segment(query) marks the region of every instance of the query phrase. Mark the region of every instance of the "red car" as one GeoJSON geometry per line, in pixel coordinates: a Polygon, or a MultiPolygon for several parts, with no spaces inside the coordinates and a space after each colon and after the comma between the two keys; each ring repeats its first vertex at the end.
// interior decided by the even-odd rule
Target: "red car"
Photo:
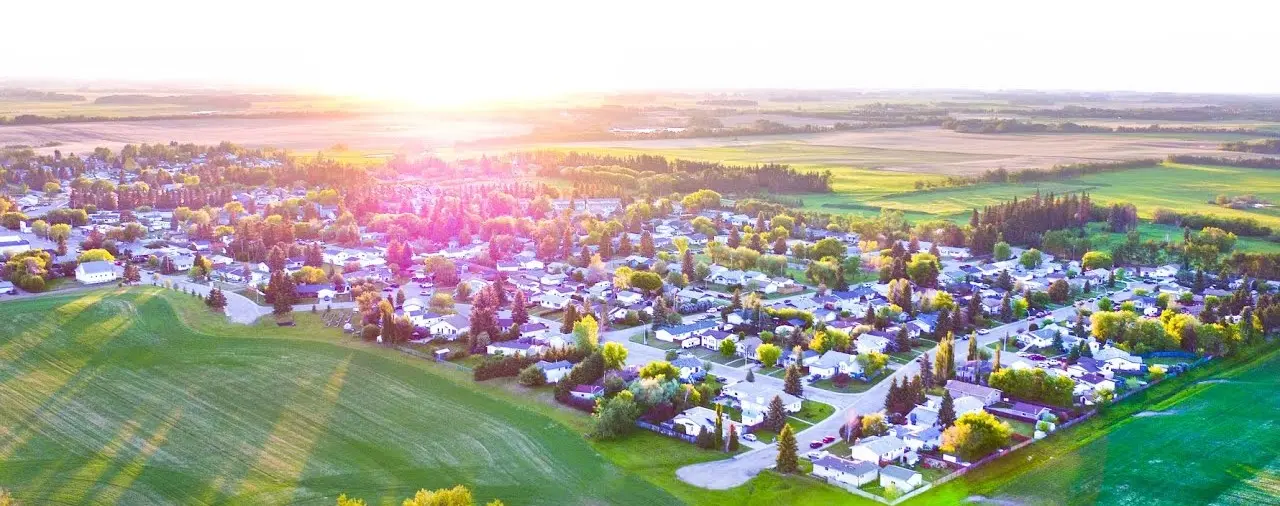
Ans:
{"type": "Polygon", "coordinates": [[[812,449],[817,449],[822,447],[824,442],[816,440],[810,443],[809,446],[812,449]]]}
{"type": "Polygon", "coordinates": [[[829,444],[835,441],[837,439],[833,436],[827,436],[823,438],[822,442],[825,444],[829,444]]]}

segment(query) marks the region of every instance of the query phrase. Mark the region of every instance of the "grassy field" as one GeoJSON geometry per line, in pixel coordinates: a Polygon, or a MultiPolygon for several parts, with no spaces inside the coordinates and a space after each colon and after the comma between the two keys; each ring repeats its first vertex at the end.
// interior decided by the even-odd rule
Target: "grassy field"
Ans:
{"type": "Polygon", "coordinates": [[[1275,413],[1280,412],[1280,397],[1274,394],[1280,386],[1280,353],[1273,345],[1267,353],[1255,354],[1249,362],[1219,363],[1182,378],[1175,378],[1112,407],[1098,417],[926,493],[911,504],[951,504],[979,495],[1003,504],[1271,504],[1280,493],[1280,431],[1275,430],[1275,413]]]}
{"type": "Polygon", "coordinates": [[[613,443],[584,440],[590,417],[552,404],[546,391],[529,391],[507,380],[475,384],[465,372],[343,337],[310,314],[297,314],[297,327],[232,326],[190,297],[154,288],[102,290],[0,304],[0,317],[11,323],[0,331],[0,484],[27,504],[303,503],[329,503],[342,491],[380,504],[399,500],[419,488],[469,484],[481,499],[498,497],[510,504],[593,504],[598,502],[645,504],[775,504],[781,497],[830,502],[844,493],[809,480],[765,473],[745,485],[726,491],[706,491],[676,480],[675,468],[725,456],[643,431],[613,443]]]}

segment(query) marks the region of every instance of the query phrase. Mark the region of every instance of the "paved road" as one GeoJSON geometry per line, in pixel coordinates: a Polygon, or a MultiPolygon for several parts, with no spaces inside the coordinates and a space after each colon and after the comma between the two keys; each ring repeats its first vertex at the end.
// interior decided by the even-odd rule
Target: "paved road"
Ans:
{"type": "MultiPolygon", "coordinates": [[[[806,397],[819,399],[838,408],[832,416],[800,432],[796,436],[802,451],[808,451],[807,443],[829,435],[837,437],[840,426],[858,415],[882,411],[891,381],[896,378],[900,382],[919,374],[919,363],[914,360],[899,368],[868,390],[859,394],[811,395],[811,392],[826,392],[812,388],[806,389],[806,397]]],[[[677,476],[687,483],[710,489],[725,489],[743,485],[762,470],[774,466],[777,456],[776,445],[770,445],[740,454],[734,458],[686,466],[677,470],[677,476]]],[[[1006,335],[1014,335],[1028,325],[1028,321],[1019,321],[993,328],[988,334],[975,336],[980,346],[998,341],[1006,335]]],[[[1075,312],[1076,307],[1066,307],[1050,312],[1054,320],[1061,320],[1075,312]]],[[[966,357],[967,343],[957,343],[955,355],[958,364],[963,362],[966,357]]],[[[1018,358],[1014,353],[1002,353],[1001,363],[1010,363],[1018,358]]],[[[1118,292],[1113,298],[1129,298],[1134,287],[1118,292]]],[[[731,368],[719,367],[716,374],[728,376],[723,372],[731,368]]],[[[933,358],[938,350],[937,346],[926,352],[933,358]]],[[[762,376],[757,376],[757,381],[761,381],[762,376]]]]}

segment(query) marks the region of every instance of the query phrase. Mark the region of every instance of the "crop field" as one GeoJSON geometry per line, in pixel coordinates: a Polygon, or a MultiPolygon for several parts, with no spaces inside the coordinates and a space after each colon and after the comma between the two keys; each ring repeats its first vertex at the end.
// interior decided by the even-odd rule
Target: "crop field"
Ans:
{"type": "Polygon", "coordinates": [[[343,490],[376,503],[410,496],[415,489],[470,484],[480,498],[502,498],[509,504],[584,504],[606,497],[610,503],[671,504],[678,500],[654,485],[609,463],[578,433],[545,416],[473,391],[470,381],[436,373],[429,363],[345,340],[313,324],[284,329],[273,326],[232,326],[204,310],[197,300],[153,287],[120,292],[101,290],[74,295],[8,302],[0,306],[0,407],[0,483],[26,504],[327,503],[343,490]]]}
{"type": "Polygon", "coordinates": [[[1157,395],[1168,396],[1143,409],[1140,402],[1119,404],[1112,411],[1052,439],[1046,440],[923,495],[919,504],[949,503],[980,494],[999,504],[1141,504],[1145,505],[1184,504],[1272,504],[1280,494],[1280,434],[1275,413],[1280,412],[1280,351],[1272,351],[1242,366],[1227,369],[1224,373],[1190,378],[1188,383],[1172,385],[1157,395]]]}
{"type": "MultiPolygon", "coordinates": [[[[1192,154],[1226,156],[1218,148],[1219,144],[1237,137],[1220,134],[1197,135],[1175,134],[1006,134],[992,135],[959,133],[936,127],[914,127],[786,135],[568,143],[555,145],[559,149],[583,151],[660,154],[682,158],[743,163],[777,162],[807,169],[842,169],[860,167],[917,174],[972,175],[995,169],[1045,168],[1057,164],[1089,161],[1163,158],[1170,154],[1192,154]]],[[[553,146],[522,146],[527,149],[553,146]]]]}

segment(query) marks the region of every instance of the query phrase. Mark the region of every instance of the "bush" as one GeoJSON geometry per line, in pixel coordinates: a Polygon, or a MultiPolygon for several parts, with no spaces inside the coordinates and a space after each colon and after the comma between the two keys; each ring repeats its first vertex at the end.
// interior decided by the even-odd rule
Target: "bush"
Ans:
{"type": "Polygon", "coordinates": [[[520,371],[517,377],[518,382],[522,385],[529,387],[538,387],[546,384],[547,380],[544,372],[535,365],[529,365],[520,371]]]}

